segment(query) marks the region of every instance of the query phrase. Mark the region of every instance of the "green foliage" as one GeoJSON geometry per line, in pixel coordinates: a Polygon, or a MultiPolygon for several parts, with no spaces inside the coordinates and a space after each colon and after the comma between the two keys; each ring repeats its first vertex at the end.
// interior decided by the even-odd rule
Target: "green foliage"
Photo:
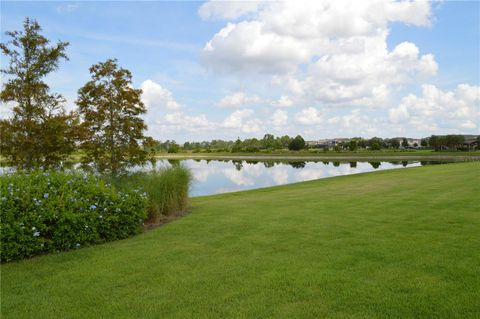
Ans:
{"type": "Polygon", "coordinates": [[[436,150],[447,149],[455,151],[456,150],[462,146],[464,142],[464,136],[462,135],[445,135],[441,136],[437,135],[432,135],[429,139],[429,145],[436,150]]]}
{"type": "Polygon", "coordinates": [[[241,152],[242,150],[242,142],[238,137],[237,140],[236,140],[234,145],[232,147],[231,151],[232,153],[241,152]]]}
{"type": "Polygon", "coordinates": [[[296,151],[301,150],[305,148],[305,142],[303,138],[299,135],[297,135],[294,139],[289,142],[288,147],[289,150],[293,150],[296,151]]]}
{"type": "Polygon", "coordinates": [[[0,96],[0,101],[13,103],[12,118],[2,120],[0,124],[1,140],[0,144],[2,155],[6,156],[12,163],[21,168],[45,167],[43,168],[58,166],[74,149],[74,143],[76,136],[75,124],[77,123],[77,117],[75,113],[67,113],[63,107],[65,100],[61,95],[50,92],[49,86],[44,82],[44,78],[52,72],[57,70],[61,59],[68,59],[65,53],[68,42],[59,42],[54,45],[50,45],[50,41],[41,34],[42,29],[36,21],[26,18],[23,31],[17,31],[5,32],[11,41],[0,44],[0,48],[3,54],[9,58],[9,66],[1,71],[8,79],[3,86],[0,96]]]}
{"type": "Polygon", "coordinates": [[[403,137],[401,145],[404,149],[405,148],[409,146],[408,141],[405,137],[404,139],[403,137]]]}
{"type": "Polygon", "coordinates": [[[398,139],[392,139],[390,142],[391,146],[394,148],[398,149],[400,147],[400,143],[398,139]]]}
{"type": "Polygon", "coordinates": [[[128,237],[141,231],[141,226],[146,216],[146,207],[147,203],[146,194],[142,194],[139,189],[117,192],[114,188],[107,185],[97,177],[72,173],[31,171],[30,173],[20,172],[0,175],[1,239],[1,258],[2,262],[19,259],[45,253],[66,250],[92,244],[124,238],[128,237]]]}
{"type": "Polygon", "coordinates": [[[170,153],[178,153],[178,152],[180,148],[178,144],[174,141],[169,145],[167,152],[170,153]]]}
{"type": "Polygon", "coordinates": [[[348,146],[350,151],[355,151],[357,148],[357,141],[353,139],[351,141],[350,139],[348,146]]]}
{"type": "Polygon", "coordinates": [[[164,216],[172,215],[182,213],[187,209],[188,203],[188,193],[192,180],[192,176],[189,170],[183,166],[179,165],[173,165],[172,167],[166,168],[151,172],[140,172],[129,175],[124,175],[119,177],[115,177],[109,180],[120,189],[125,190],[136,188],[140,188],[148,194],[148,222],[152,223],[156,223],[164,216]]]}
{"type": "Polygon", "coordinates": [[[141,98],[141,90],[132,88],[132,76],[129,70],[118,67],[116,60],[109,59],[105,62],[96,64],[90,68],[91,78],[79,91],[77,102],[82,120],[82,143],[81,148],[86,152],[83,160],[84,164],[93,162],[99,172],[115,175],[129,166],[146,162],[146,152],[141,145],[145,138],[143,131],[147,129],[143,119],[139,116],[147,112],[141,98]]]}
{"type": "Polygon", "coordinates": [[[368,142],[368,144],[371,150],[380,150],[385,147],[384,141],[382,138],[376,137],[372,137],[368,142]]]}

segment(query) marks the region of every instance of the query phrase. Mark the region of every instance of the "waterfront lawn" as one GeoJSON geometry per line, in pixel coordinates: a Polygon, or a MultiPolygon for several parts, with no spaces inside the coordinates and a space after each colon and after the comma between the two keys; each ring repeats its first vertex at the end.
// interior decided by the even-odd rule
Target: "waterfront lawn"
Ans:
{"type": "Polygon", "coordinates": [[[480,205],[480,162],[467,163],[437,165],[338,177],[279,187],[191,199],[191,214],[169,224],[127,240],[1,265],[1,318],[333,318],[480,318],[479,294],[480,288],[480,205]]]}

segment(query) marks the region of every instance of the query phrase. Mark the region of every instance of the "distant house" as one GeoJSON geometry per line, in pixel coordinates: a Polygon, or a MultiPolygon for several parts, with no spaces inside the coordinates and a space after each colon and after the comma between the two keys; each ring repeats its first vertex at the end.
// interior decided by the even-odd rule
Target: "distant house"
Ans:
{"type": "Polygon", "coordinates": [[[409,138],[407,138],[408,146],[413,148],[417,148],[421,147],[421,139],[409,138]]]}
{"type": "Polygon", "coordinates": [[[334,138],[332,139],[323,139],[319,140],[309,141],[306,142],[309,147],[314,148],[332,148],[340,144],[347,143],[351,140],[348,138],[334,138]]]}
{"type": "Polygon", "coordinates": [[[480,136],[478,135],[464,135],[464,141],[463,145],[464,147],[469,149],[470,150],[476,150],[480,149],[480,145],[478,137],[480,136]]]}
{"type": "Polygon", "coordinates": [[[394,137],[393,139],[398,141],[401,149],[402,148],[421,148],[421,139],[414,138],[398,137],[394,137]],[[404,139],[406,139],[408,144],[408,146],[406,147],[403,146],[402,143],[404,139]]]}

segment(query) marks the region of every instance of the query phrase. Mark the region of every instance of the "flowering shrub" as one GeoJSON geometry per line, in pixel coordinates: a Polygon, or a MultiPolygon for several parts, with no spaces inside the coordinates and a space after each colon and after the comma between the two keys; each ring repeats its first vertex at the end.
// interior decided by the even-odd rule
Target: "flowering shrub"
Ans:
{"type": "Polygon", "coordinates": [[[0,176],[0,211],[1,223],[0,227],[1,255],[1,262],[19,259],[49,252],[66,250],[96,243],[125,238],[141,231],[143,222],[146,217],[147,195],[138,190],[120,192],[95,176],[76,173],[46,172],[36,171],[28,172],[8,173],[0,176]]]}

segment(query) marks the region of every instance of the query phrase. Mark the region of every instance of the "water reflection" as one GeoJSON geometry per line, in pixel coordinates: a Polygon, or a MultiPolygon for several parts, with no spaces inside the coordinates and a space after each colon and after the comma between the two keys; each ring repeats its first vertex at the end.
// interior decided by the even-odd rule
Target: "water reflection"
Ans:
{"type": "MultiPolygon", "coordinates": [[[[191,160],[161,160],[157,162],[157,168],[181,164],[190,168],[194,177],[194,182],[191,191],[191,196],[199,196],[279,185],[304,181],[335,176],[352,174],[372,171],[406,167],[421,166],[419,161],[404,162],[340,162],[296,161],[284,162],[280,161],[234,160],[191,160]]],[[[144,167],[143,170],[148,170],[152,167],[144,167]]]]}

